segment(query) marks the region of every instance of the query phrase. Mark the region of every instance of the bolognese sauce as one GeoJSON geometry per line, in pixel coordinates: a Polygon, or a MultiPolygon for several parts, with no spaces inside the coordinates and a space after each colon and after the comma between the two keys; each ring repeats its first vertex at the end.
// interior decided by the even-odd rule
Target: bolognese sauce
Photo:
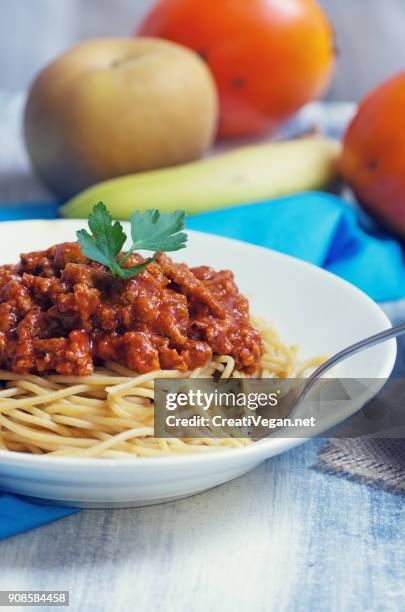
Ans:
{"type": "MultiPolygon", "coordinates": [[[[262,338],[250,323],[248,300],[238,292],[232,272],[226,270],[217,272],[207,266],[190,268],[185,264],[174,263],[166,254],[159,254],[155,261],[135,277],[127,280],[114,277],[104,266],[85,258],[78,243],[70,242],[53,246],[46,250],[22,254],[17,265],[0,266],[0,367],[19,373],[52,373],[81,376],[92,374],[95,366],[107,361],[114,361],[142,374],[159,369],[172,369],[185,372],[205,365],[214,353],[234,357],[236,368],[251,375],[258,366],[264,351],[262,338]]],[[[125,263],[126,268],[144,261],[140,255],[132,254],[125,263]]]]}

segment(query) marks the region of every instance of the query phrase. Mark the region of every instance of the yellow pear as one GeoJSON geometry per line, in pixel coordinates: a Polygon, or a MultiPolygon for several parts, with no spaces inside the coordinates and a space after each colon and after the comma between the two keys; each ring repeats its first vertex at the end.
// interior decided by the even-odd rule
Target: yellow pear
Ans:
{"type": "Polygon", "coordinates": [[[115,177],[189,162],[200,158],[211,144],[215,135],[217,122],[217,96],[215,86],[208,68],[196,54],[174,43],[152,38],[106,39],[93,40],[80,44],[58,58],[40,72],[32,85],[25,108],[24,127],[26,144],[34,169],[45,184],[59,196],[65,199],[98,182],[115,177]]]}

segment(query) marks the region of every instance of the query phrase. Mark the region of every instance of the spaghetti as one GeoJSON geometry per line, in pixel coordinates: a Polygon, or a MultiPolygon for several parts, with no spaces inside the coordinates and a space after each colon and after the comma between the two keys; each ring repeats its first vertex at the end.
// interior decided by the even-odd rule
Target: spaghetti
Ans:
{"type": "MultiPolygon", "coordinates": [[[[216,376],[223,378],[251,376],[236,367],[234,358],[228,355],[214,355],[206,365],[187,372],[172,370],[158,370],[138,375],[121,364],[108,362],[89,376],[73,376],[57,374],[42,376],[27,374],[23,375],[5,370],[0,371],[0,380],[5,384],[0,393],[0,448],[4,450],[61,456],[105,458],[151,457],[213,451],[221,449],[242,447],[252,443],[247,439],[224,438],[158,439],[153,437],[154,407],[154,379],[159,378],[208,378],[216,376]]],[[[259,366],[252,375],[257,378],[283,378],[300,376],[307,370],[321,363],[323,358],[312,359],[300,364],[298,360],[298,347],[285,345],[274,328],[261,319],[253,319],[253,323],[260,334],[264,344],[264,353],[259,366]]]]}

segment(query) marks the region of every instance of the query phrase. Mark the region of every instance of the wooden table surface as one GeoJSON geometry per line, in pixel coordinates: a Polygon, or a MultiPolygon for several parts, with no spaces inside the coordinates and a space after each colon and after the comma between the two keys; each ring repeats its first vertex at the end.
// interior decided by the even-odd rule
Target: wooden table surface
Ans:
{"type": "Polygon", "coordinates": [[[311,469],[322,441],[317,440],[266,462],[247,475],[210,491],[182,501],[159,506],[124,510],[89,510],[0,543],[0,588],[35,590],[58,589],[70,591],[71,609],[75,612],[153,612],[161,609],[167,612],[354,612],[400,610],[404,602],[405,568],[404,532],[405,526],[404,499],[338,477],[328,476],[311,469]]]}

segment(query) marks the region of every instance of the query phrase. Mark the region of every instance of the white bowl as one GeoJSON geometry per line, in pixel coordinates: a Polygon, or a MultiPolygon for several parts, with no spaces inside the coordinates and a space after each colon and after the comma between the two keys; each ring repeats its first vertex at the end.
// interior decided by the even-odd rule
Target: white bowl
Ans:
{"type": "MultiPolygon", "coordinates": [[[[352,285],[323,270],[294,258],[252,245],[199,232],[189,232],[189,245],[187,250],[176,253],[174,258],[195,265],[207,264],[217,269],[233,269],[240,289],[250,300],[252,311],[274,323],[286,341],[300,344],[305,357],[334,353],[359,340],[390,327],[390,322],[376,303],[352,285]]],[[[60,458],[0,451],[0,489],[59,504],[93,507],[148,505],[173,500],[200,492],[244,474],[268,458],[279,454],[305,441],[301,439],[264,439],[245,448],[200,455],[121,460],[60,458]]],[[[84,221],[59,220],[4,223],[0,225],[0,263],[13,263],[20,253],[42,248],[58,242],[74,240],[76,229],[85,226],[84,221]]],[[[392,340],[353,357],[339,365],[339,376],[350,378],[388,379],[394,366],[396,355],[396,341],[392,340]]],[[[353,408],[353,412],[361,408],[361,403],[353,408]]],[[[343,418],[337,413],[336,422],[343,418]]]]}

